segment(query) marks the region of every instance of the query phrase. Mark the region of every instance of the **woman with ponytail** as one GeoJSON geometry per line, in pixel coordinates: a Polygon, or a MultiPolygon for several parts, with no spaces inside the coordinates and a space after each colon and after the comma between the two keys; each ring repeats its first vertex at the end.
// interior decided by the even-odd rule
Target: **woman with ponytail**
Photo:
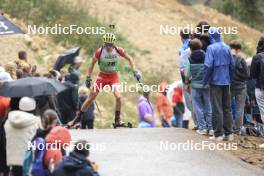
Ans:
{"type": "Polygon", "coordinates": [[[50,132],[52,128],[56,126],[58,117],[57,113],[53,110],[49,109],[45,111],[42,116],[42,128],[39,128],[36,133],[32,140],[32,141],[39,137],[45,139],[45,138],[49,132],[50,132]]]}

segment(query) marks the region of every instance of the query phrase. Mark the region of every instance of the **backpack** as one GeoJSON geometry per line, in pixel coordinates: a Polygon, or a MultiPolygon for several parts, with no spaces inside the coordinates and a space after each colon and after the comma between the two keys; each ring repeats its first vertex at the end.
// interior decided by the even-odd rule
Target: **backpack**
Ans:
{"type": "Polygon", "coordinates": [[[38,137],[40,138],[36,138],[32,143],[32,148],[29,150],[25,152],[23,164],[23,176],[30,176],[28,175],[35,176],[51,176],[51,174],[48,169],[44,166],[44,159],[46,151],[46,146],[45,139],[38,137]]]}
{"type": "Polygon", "coordinates": [[[246,81],[249,77],[249,73],[248,68],[245,61],[239,56],[235,56],[236,58],[235,66],[234,71],[233,79],[239,81],[246,81]]]}

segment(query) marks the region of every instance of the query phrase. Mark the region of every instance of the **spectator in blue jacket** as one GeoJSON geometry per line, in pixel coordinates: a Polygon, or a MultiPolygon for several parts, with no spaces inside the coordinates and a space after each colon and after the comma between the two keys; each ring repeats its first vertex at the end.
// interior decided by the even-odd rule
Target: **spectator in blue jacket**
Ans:
{"type": "Polygon", "coordinates": [[[233,141],[232,126],[231,103],[231,99],[230,86],[234,67],[234,63],[230,47],[223,42],[221,38],[221,34],[218,28],[214,27],[211,27],[208,32],[211,41],[211,45],[207,46],[205,61],[205,66],[204,87],[208,87],[210,84],[210,90],[212,109],[212,116],[214,132],[214,136],[210,138],[219,141],[224,140],[233,141]]]}

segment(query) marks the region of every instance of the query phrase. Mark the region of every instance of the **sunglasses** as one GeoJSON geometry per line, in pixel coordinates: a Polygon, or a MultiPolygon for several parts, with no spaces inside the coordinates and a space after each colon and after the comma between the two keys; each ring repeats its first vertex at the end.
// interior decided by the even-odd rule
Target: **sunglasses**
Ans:
{"type": "Polygon", "coordinates": [[[109,43],[105,43],[105,47],[114,47],[114,44],[109,43]]]}

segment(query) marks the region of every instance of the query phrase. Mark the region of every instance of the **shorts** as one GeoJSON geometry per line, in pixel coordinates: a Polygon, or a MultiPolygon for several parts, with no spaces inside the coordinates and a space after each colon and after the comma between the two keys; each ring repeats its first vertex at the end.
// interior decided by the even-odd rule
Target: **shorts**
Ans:
{"type": "Polygon", "coordinates": [[[115,84],[119,84],[119,78],[117,73],[113,73],[107,74],[102,72],[101,71],[98,75],[93,87],[95,91],[99,91],[100,90],[107,85],[108,85],[112,88],[113,85],[115,84]]]}

